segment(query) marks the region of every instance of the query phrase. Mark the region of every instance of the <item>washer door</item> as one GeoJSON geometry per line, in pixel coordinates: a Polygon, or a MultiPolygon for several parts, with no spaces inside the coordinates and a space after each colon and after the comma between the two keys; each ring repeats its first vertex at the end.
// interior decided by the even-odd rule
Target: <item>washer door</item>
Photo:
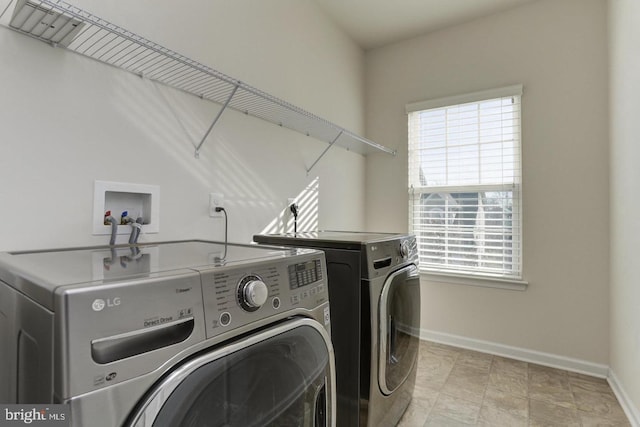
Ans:
{"type": "Polygon", "coordinates": [[[178,427],[251,426],[329,426],[335,410],[335,385],[333,353],[328,334],[317,322],[305,319],[291,321],[236,342],[220,347],[216,350],[198,357],[179,367],[155,387],[133,416],[130,426],[178,427]]]}
{"type": "Polygon", "coordinates": [[[379,384],[382,392],[388,395],[402,385],[414,367],[417,358],[419,343],[419,338],[412,334],[419,329],[420,315],[420,288],[418,268],[414,265],[410,265],[394,272],[388,276],[382,289],[379,308],[379,323],[380,327],[379,348],[379,384]]]}

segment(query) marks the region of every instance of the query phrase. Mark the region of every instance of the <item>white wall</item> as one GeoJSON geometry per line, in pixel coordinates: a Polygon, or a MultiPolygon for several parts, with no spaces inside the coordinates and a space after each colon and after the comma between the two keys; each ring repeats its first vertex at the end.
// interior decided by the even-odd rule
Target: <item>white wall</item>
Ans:
{"type": "Polygon", "coordinates": [[[611,156],[610,160],[611,178],[611,321],[610,364],[629,408],[634,411],[635,422],[640,424],[640,272],[638,268],[640,231],[640,224],[637,213],[640,208],[639,188],[640,178],[640,145],[638,140],[640,133],[640,57],[637,50],[640,45],[640,3],[635,0],[610,0],[610,76],[611,90],[610,94],[611,116],[611,156]]]}
{"type": "Polygon", "coordinates": [[[367,229],[400,231],[407,230],[407,137],[405,105],[411,102],[523,83],[522,109],[524,236],[524,279],[530,283],[526,292],[423,281],[423,303],[422,326],[424,330],[573,358],[603,366],[608,364],[609,308],[608,274],[609,268],[608,235],[608,126],[606,2],[601,0],[541,0],[512,10],[410,40],[366,52],[367,135],[374,140],[398,149],[397,159],[372,156],[367,159],[367,229]]]}
{"type": "MultiPolygon", "coordinates": [[[[223,237],[223,221],[208,218],[209,192],[223,192],[229,217],[229,240],[247,242],[284,211],[288,198],[297,196],[310,184],[319,182],[319,227],[359,229],[364,221],[362,190],[366,163],[362,156],[334,147],[307,176],[306,170],[327,144],[234,112],[226,112],[203,147],[199,160],[193,152],[220,107],[155,84],[136,76],[24,36],[3,27],[0,31],[0,80],[2,84],[0,111],[2,134],[0,145],[0,251],[108,243],[108,236],[92,236],[93,185],[95,180],[160,185],[160,233],[141,236],[141,241],[223,237]]],[[[322,14],[311,0],[256,0],[171,2],[167,1],[118,1],[76,0],[73,4],[356,132],[364,131],[363,52],[322,14]]]]}

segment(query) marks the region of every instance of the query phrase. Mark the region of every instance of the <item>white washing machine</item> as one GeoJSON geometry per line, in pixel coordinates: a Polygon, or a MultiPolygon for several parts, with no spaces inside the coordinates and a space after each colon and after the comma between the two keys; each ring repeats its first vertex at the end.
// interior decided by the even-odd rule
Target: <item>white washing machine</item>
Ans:
{"type": "Polygon", "coordinates": [[[0,402],[26,404],[55,403],[69,404],[72,426],[112,427],[117,426],[335,426],[335,382],[333,349],[330,339],[330,317],[324,253],[313,250],[288,250],[200,241],[184,241],[119,247],[98,247],[0,254],[0,398],[0,402]]]}

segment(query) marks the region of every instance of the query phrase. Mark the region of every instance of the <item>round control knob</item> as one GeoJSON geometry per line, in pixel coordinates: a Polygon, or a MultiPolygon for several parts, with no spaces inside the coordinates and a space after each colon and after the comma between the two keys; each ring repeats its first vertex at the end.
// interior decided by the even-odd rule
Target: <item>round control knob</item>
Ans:
{"type": "Polygon", "coordinates": [[[244,292],[244,298],[247,304],[252,307],[259,307],[263,305],[267,300],[268,290],[266,285],[263,281],[256,280],[252,281],[245,285],[244,292]]]}
{"type": "Polygon", "coordinates": [[[260,277],[254,275],[243,277],[238,286],[238,301],[241,307],[246,311],[255,311],[261,307],[267,300],[268,294],[268,289],[266,284],[262,281],[260,277]]]}
{"type": "Polygon", "coordinates": [[[399,249],[400,256],[404,258],[408,257],[409,253],[410,253],[409,242],[405,240],[405,241],[402,242],[399,249]]]}

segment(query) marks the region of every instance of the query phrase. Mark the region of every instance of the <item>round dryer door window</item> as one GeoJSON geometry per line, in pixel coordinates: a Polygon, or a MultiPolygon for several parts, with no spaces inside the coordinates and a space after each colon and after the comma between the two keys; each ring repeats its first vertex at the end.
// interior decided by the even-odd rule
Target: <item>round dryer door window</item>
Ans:
{"type": "Polygon", "coordinates": [[[175,427],[272,426],[329,426],[328,412],[332,386],[330,355],[326,339],[316,327],[305,324],[276,334],[271,330],[229,345],[224,346],[213,352],[205,354],[179,367],[154,389],[149,399],[141,405],[141,409],[134,417],[133,426],[175,427]]]}
{"type": "Polygon", "coordinates": [[[379,381],[382,392],[388,395],[402,385],[413,369],[417,359],[419,344],[419,338],[412,334],[419,329],[420,315],[420,293],[419,274],[415,265],[410,265],[391,274],[387,279],[383,287],[380,302],[380,330],[379,381]]]}

